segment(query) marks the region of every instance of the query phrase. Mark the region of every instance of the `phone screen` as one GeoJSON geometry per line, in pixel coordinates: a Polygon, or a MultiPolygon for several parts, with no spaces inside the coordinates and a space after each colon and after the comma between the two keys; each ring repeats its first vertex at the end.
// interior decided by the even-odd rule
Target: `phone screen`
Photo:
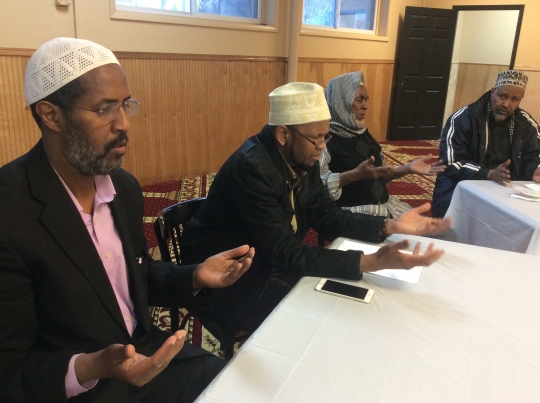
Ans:
{"type": "Polygon", "coordinates": [[[322,290],[334,293],[340,294],[354,298],[360,299],[364,300],[369,290],[364,288],[359,287],[330,280],[327,280],[322,287],[322,290]]]}

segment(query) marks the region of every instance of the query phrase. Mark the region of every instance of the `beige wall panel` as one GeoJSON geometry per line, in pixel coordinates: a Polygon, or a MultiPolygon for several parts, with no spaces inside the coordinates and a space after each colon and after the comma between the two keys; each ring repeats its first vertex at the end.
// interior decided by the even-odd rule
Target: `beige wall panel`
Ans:
{"type": "Polygon", "coordinates": [[[459,63],[457,80],[455,92],[454,105],[452,113],[460,108],[469,104],[477,100],[482,95],[493,87],[496,81],[498,73],[508,69],[508,65],[489,65],[479,64],[459,63]]]}
{"type": "Polygon", "coordinates": [[[77,37],[91,40],[115,51],[126,51],[224,55],[263,56],[286,56],[286,7],[280,7],[281,13],[277,18],[278,26],[277,32],[262,32],[246,30],[202,27],[163,23],[110,19],[109,0],[77,1],[76,8],[76,15],[77,37]]]}
{"type": "Polygon", "coordinates": [[[378,140],[382,140],[386,138],[386,134],[389,112],[392,79],[394,67],[394,63],[379,61],[348,62],[344,60],[340,61],[335,61],[313,60],[305,59],[299,61],[298,76],[299,81],[315,82],[324,87],[327,85],[329,80],[337,76],[350,72],[361,70],[364,74],[366,82],[366,86],[370,98],[368,111],[366,115],[366,125],[373,136],[378,140]]]}
{"type": "Polygon", "coordinates": [[[24,97],[24,73],[29,56],[10,56],[0,55],[0,166],[18,157],[30,149],[40,137],[40,133],[32,117],[24,97]]]}
{"type": "Polygon", "coordinates": [[[510,63],[514,41],[515,31],[519,14],[519,10],[486,10],[484,11],[465,11],[459,13],[459,19],[463,20],[461,38],[464,39],[460,46],[458,60],[461,63],[467,63],[509,65],[510,63]]]}
{"type": "Polygon", "coordinates": [[[540,18],[540,1],[536,0],[491,0],[487,1],[469,0],[423,0],[423,7],[444,8],[451,8],[455,5],[525,5],[524,13],[517,53],[516,57],[515,66],[522,68],[526,66],[531,67],[540,67],[540,52],[537,51],[540,47],[540,35],[538,35],[538,22],[540,18]]]}
{"type": "Polygon", "coordinates": [[[55,0],[18,0],[14,1],[6,0],[0,0],[0,47],[21,48],[26,48],[35,49],[48,40],[61,36],[75,36],[75,31],[73,13],[73,7],[61,7],[55,6],[55,0]]]}

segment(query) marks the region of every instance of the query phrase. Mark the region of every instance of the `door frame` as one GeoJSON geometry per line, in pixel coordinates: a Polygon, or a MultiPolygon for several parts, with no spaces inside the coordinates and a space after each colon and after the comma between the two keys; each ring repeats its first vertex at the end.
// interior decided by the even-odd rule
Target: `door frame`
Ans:
{"type": "MultiPolygon", "coordinates": [[[[514,39],[513,49],[509,66],[509,69],[513,69],[515,61],[521,28],[525,5],[521,4],[522,5],[475,5],[453,6],[452,9],[455,13],[454,19],[457,21],[459,11],[482,11],[505,10],[518,10],[519,12],[514,39]]],[[[455,43],[455,34],[453,43],[455,43]]]]}

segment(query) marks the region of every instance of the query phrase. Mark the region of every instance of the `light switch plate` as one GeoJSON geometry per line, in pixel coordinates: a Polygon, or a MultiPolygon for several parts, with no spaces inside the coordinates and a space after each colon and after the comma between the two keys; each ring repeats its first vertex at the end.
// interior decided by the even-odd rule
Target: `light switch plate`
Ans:
{"type": "Polygon", "coordinates": [[[67,6],[71,5],[71,0],[56,0],[56,5],[61,6],[67,6]]]}

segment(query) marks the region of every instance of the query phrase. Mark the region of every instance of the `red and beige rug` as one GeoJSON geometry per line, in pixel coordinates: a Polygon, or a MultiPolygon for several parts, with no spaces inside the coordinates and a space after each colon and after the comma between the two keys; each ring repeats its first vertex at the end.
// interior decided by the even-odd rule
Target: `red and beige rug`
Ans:
{"type": "MultiPolygon", "coordinates": [[[[199,177],[169,181],[143,187],[143,193],[145,200],[144,224],[145,234],[148,241],[150,252],[155,259],[160,259],[160,255],[152,225],[158,213],[164,208],[180,201],[206,196],[216,174],[207,174],[199,177]]],[[[384,141],[380,143],[382,145],[386,164],[397,165],[407,164],[414,159],[431,154],[436,158],[438,157],[438,140],[424,140],[422,141],[384,141]]],[[[405,202],[415,207],[431,200],[435,179],[436,178],[418,175],[410,175],[392,182],[388,186],[389,192],[405,202]]],[[[188,325],[187,334],[187,341],[199,346],[219,356],[219,344],[213,336],[196,320],[191,319],[188,325]]],[[[164,330],[170,330],[170,313],[168,308],[160,307],[150,307],[150,314],[155,324],[164,330]]],[[[317,234],[311,230],[302,242],[313,246],[317,245],[317,234]]],[[[180,311],[180,321],[185,314],[185,311],[180,311]]]]}

